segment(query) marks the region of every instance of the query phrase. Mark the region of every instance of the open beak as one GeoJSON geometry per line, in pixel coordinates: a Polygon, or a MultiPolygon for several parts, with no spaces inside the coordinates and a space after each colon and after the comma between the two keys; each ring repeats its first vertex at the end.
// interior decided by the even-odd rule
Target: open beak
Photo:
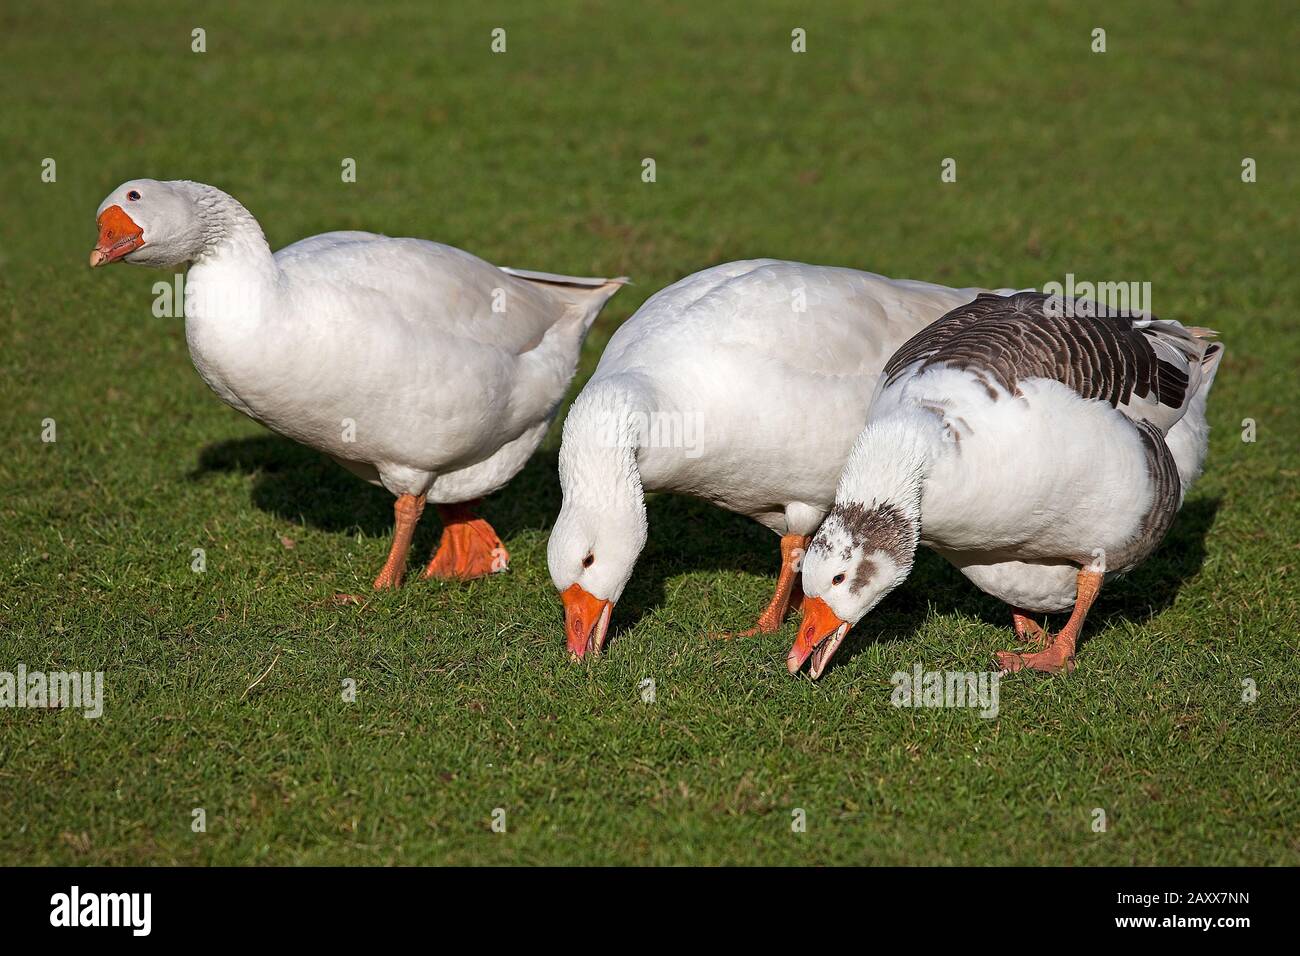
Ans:
{"type": "Polygon", "coordinates": [[[819,677],[842,642],[850,629],[850,624],[838,618],[822,598],[805,596],[803,602],[803,616],[795,642],[788,655],[787,666],[790,674],[797,674],[811,654],[810,676],[815,680],[819,677]]]}
{"type": "Polygon", "coordinates": [[[97,244],[90,254],[89,262],[92,268],[118,260],[144,245],[143,231],[119,205],[109,206],[98,218],[99,236],[97,244]]]}
{"type": "Polygon", "coordinates": [[[613,606],[612,602],[596,598],[575,583],[561,593],[565,611],[565,626],[568,649],[576,660],[581,660],[587,652],[598,656],[606,639],[613,606]]]}

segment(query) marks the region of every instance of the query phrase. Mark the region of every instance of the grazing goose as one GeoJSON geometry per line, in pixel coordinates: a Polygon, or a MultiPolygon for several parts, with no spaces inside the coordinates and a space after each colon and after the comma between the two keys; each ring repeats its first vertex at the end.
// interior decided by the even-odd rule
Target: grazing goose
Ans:
{"type": "Polygon", "coordinates": [[[612,337],[595,372],[566,416],[559,464],[564,503],[549,540],[547,562],[565,608],[567,646],[576,658],[602,650],[613,607],[624,590],[648,535],[644,492],[661,491],[692,495],[750,517],[779,534],[782,563],[774,595],[748,634],[775,631],[799,600],[797,570],[801,553],[831,504],[840,467],[865,420],[867,401],[888,356],[920,328],[980,293],[856,271],[765,259],[726,263],[689,276],[651,297],[612,337]]]}
{"type": "Polygon", "coordinates": [[[1208,433],[1204,406],[1224,349],[1206,339],[1212,332],[1157,319],[1101,314],[1101,308],[1024,291],[1010,296],[982,295],[917,334],[888,361],[865,428],[848,458],[830,513],[811,544],[803,565],[804,617],[787,663],[793,674],[812,656],[811,675],[818,678],[850,629],[909,574],[918,542],[940,553],[981,589],[1011,605],[1016,636],[1036,646],[1036,653],[998,652],[1003,672],[1072,670],[1079,631],[1106,575],[1125,573],[1146,558],[1161,541],[1204,462],[1208,433]],[[1028,617],[1029,612],[1055,612],[1074,607],[1068,622],[1053,638],[1028,617]]]}
{"type": "Polygon", "coordinates": [[[473,502],[507,484],[537,448],[574,372],[582,341],[602,306],[624,281],[568,277],[500,268],[461,250],[430,241],[353,231],[326,233],[298,241],[273,254],[257,221],[238,201],[219,189],[196,182],[139,180],[124,183],[107,197],[96,212],[100,239],[89,259],[93,267],[116,261],[164,267],[190,266],[186,282],[186,336],[194,366],[223,401],[276,432],[324,452],[352,472],[396,495],[394,543],[374,588],[399,586],[413,532],[427,500],[437,503],[445,527],[425,577],[467,579],[506,569],[508,555],[496,533],[474,510],[473,502]]]}

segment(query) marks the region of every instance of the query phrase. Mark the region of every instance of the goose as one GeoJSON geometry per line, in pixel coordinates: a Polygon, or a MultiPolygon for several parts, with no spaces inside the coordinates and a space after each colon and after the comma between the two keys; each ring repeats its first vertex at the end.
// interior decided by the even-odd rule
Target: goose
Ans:
{"type": "Polygon", "coordinates": [[[957,567],[976,586],[1011,606],[1014,634],[1034,652],[998,651],[1001,673],[1074,671],[1076,644],[1089,609],[1106,578],[1132,570],[1159,545],[1204,464],[1207,448],[1206,400],[1224,352],[1211,331],[1140,315],[1110,314],[1101,305],[1022,291],[1008,296],[982,295],[912,337],[887,363],[866,423],[843,468],[833,506],[809,547],[802,567],[803,619],[786,663],[794,675],[811,656],[810,675],[819,677],[851,628],[909,575],[917,545],[926,545],[957,567]],[[1073,609],[1059,633],[1050,635],[1029,616],[1073,609]]]}
{"type": "Polygon", "coordinates": [[[221,189],[195,182],[136,179],[122,184],[104,199],[96,213],[100,239],[89,257],[92,268],[119,261],[171,269],[187,264],[184,333],[198,374],[223,401],[273,431],[324,453],[356,475],[396,495],[394,539],[374,588],[400,586],[414,530],[427,501],[436,503],[444,524],[441,540],[423,576],[465,580],[508,569],[509,555],[494,529],[476,513],[477,502],[515,477],[538,446],[573,375],[582,342],[604,304],[627,279],[582,278],[498,267],[448,244],[355,231],[329,232],[300,240],[273,254],[256,219],[242,204],[221,189]]]}
{"type": "Polygon", "coordinates": [[[832,503],[837,476],[866,415],[866,404],[887,357],[916,331],[984,290],[953,288],[848,269],[768,259],[729,262],[695,273],[658,292],[618,329],[566,417],[558,462],[563,502],[548,542],[548,566],[565,609],[567,647],[574,659],[601,653],[611,616],[647,540],[646,491],[691,495],[751,518],[780,535],[781,566],[773,596],[753,627],[734,636],[775,632],[798,601],[797,571],[801,553],[832,503]]]}

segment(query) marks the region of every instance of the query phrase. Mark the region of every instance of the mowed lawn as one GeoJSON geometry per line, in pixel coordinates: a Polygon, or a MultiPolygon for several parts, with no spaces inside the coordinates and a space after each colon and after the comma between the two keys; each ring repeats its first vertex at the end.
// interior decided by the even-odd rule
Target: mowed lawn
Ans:
{"type": "MultiPolygon", "coordinates": [[[[267,863],[1294,864],[1300,861],[1300,658],[1297,377],[1299,21],[1274,3],[1075,3],[559,4],[133,3],[6,5],[0,12],[6,97],[0,133],[0,669],[105,671],[105,714],[0,709],[0,862],[83,864],[267,863]],[[971,710],[894,708],[890,675],[911,669],[981,671],[1012,641],[1007,610],[928,552],[910,579],[858,627],[820,683],[787,675],[784,660],[795,630],[742,642],[708,641],[705,633],[749,625],[770,595],[778,539],[753,523],[691,499],[652,497],[650,542],[616,614],[606,656],[577,667],[564,654],[561,609],[544,564],[548,529],[559,507],[557,426],[527,469],[485,508],[513,555],[510,574],[462,586],[423,582],[343,607],[331,595],[367,590],[387,550],[392,498],[222,405],[191,368],[180,319],[155,317],[153,284],[170,275],[126,266],[89,270],[96,206],[111,188],[132,177],[200,179],[231,191],[259,218],[275,248],[322,230],[363,229],[436,238],[505,265],[635,280],[610,303],[585,346],[575,395],[616,327],[656,290],[709,264],[765,255],[959,284],[1028,287],[1066,279],[1150,282],[1155,313],[1219,330],[1228,352],[1212,395],[1209,466],[1160,552],[1125,580],[1108,585],[1090,619],[1074,676],[1005,679],[996,720],[971,710]],[[956,159],[957,182],[940,182],[943,159],[956,159]],[[791,52],[793,29],[806,30],[807,53],[791,52]],[[489,49],[495,27],[506,29],[506,53],[489,49]],[[1092,53],[1094,27],[1106,29],[1106,53],[1092,53]],[[1257,182],[1242,182],[1242,159],[1256,160],[1257,182]],[[341,182],[343,159],[356,160],[356,183],[341,182]]],[[[427,560],[439,527],[430,509],[411,560],[427,560]]]]}

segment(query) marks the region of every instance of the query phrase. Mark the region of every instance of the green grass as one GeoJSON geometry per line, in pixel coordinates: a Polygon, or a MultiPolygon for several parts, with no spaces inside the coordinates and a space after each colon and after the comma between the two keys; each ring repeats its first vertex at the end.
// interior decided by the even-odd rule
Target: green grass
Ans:
{"type": "MultiPolygon", "coordinates": [[[[464,5],[115,3],[6,5],[0,268],[0,668],[105,670],[105,716],[0,709],[0,863],[927,863],[1224,864],[1300,862],[1297,447],[1298,20],[1278,3],[904,3],[464,5]],[[587,667],[568,664],[544,544],[558,506],[557,427],[530,466],[486,508],[513,555],[510,575],[459,587],[418,581],[359,607],[330,604],[335,591],[365,591],[386,551],[391,499],[221,405],[191,369],[179,320],[152,316],[152,271],[86,268],[98,200],[127,177],[193,178],[229,189],[259,217],[275,247],[326,229],[366,228],[436,238],[512,266],[636,279],[608,306],[586,346],[575,394],[613,331],[651,292],[725,259],[769,255],[960,284],[1035,286],[1065,277],[1152,282],[1156,314],[1218,328],[1228,352],[1209,406],[1214,429],[1207,471],[1158,556],[1101,595],[1073,677],[1007,679],[996,721],[966,711],[891,707],[889,675],[913,667],[981,671],[1009,640],[1008,613],[932,555],[858,630],[818,685],[784,672],[793,626],[770,638],[720,644],[702,634],[747,625],[767,599],[777,563],[776,538],[744,519],[683,498],[651,499],[651,541],[616,616],[608,655],[587,667]],[[508,28],[508,53],[488,52],[492,27],[508,28]],[[943,157],[958,159],[958,183],[938,182],[943,157]],[[1088,51],[1094,26],[1108,29],[1108,53],[1088,51]],[[807,29],[808,53],[789,52],[793,27],[807,29]],[[206,28],[208,53],[189,52],[193,27],[206,28]],[[358,182],[340,183],[342,158],[357,159],[358,182]],[[1245,156],[1258,160],[1258,183],[1239,180],[1245,156]],[[191,549],[207,549],[207,573],[191,572],[191,549]],[[657,703],[641,703],[638,682],[656,680],[657,703]],[[41,443],[42,419],[57,420],[57,443],[41,443]],[[645,156],[657,159],[658,182],[640,181],[645,156]],[[207,833],[190,832],[194,807],[207,810],[207,833]],[[807,833],[790,832],[794,807],[807,810],[807,833]],[[57,183],[40,181],[43,158],[57,160],[57,183]],[[507,833],[489,828],[496,807],[507,810],[507,833]],[[345,677],[359,684],[355,704],[340,699],[345,677]],[[1257,422],[1257,442],[1241,441],[1242,419],[1257,422]],[[1106,810],[1108,831],[1092,832],[1093,808],[1106,810]],[[1257,682],[1258,700],[1242,702],[1243,678],[1257,682]]],[[[432,516],[416,541],[422,559],[437,538],[432,516]]]]}

